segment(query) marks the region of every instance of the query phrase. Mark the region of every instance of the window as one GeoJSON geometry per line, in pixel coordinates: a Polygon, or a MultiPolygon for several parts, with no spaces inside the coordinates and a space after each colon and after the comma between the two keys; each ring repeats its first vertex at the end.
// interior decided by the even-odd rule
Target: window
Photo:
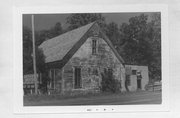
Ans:
{"type": "Polygon", "coordinates": [[[93,39],[92,42],[92,54],[96,54],[97,52],[97,40],[93,39]]]}
{"type": "Polygon", "coordinates": [[[132,70],[132,75],[136,75],[136,70],[132,70]]]}
{"type": "Polygon", "coordinates": [[[61,79],[61,73],[60,69],[50,69],[49,78],[50,76],[50,83],[49,84],[51,89],[56,89],[56,83],[58,79],[61,79]]]}
{"type": "Polygon", "coordinates": [[[75,83],[74,81],[75,89],[80,88],[81,88],[81,68],[77,67],[75,67],[74,74],[74,79],[75,83]]]}

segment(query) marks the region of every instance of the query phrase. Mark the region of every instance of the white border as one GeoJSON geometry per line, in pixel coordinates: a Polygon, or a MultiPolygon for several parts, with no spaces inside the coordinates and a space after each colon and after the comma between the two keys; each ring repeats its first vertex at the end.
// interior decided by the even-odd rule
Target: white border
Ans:
{"type": "Polygon", "coordinates": [[[13,29],[14,56],[14,76],[13,80],[14,86],[13,85],[14,91],[13,90],[14,104],[14,113],[80,113],[103,112],[135,112],[162,111],[169,111],[169,52],[168,29],[168,9],[167,5],[152,5],[142,4],[140,5],[117,5],[119,6],[113,5],[110,6],[106,5],[99,5],[95,6],[85,5],[81,6],[81,5],[72,6],[46,7],[14,7],[13,10],[13,29]],[[155,12],[161,12],[161,23],[162,33],[161,31],[162,37],[162,86],[162,104],[160,105],[113,105],[93,106],[43,106],[41,107],[37,106],[31,107],[23,106],[23,89],[22,68],[23,70],[22,63],[22,14],[34,14],[39,13],[37,14],[58,13],[73,13],[92,13],[97,12],[101,13],[106,12],[155,12]],[[95,110],[98,109],[98,111],[95,110]],[[106,109],[106,111],[103,110],[106,109]]]}

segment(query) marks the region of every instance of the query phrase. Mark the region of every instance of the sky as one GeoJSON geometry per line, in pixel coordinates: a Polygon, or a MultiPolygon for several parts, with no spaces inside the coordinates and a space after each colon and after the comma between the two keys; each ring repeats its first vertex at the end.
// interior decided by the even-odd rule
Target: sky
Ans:
{"type": "MultiPolygon", "coordinates": [[[[35,30],[38,31],[43,30],[47,30],[54,26],[57,22],[60,22],[63,28],[65,29],[67,28],[66,19],[70,14],[35,14],[34,16],[35,30]]],[[[114,22],[118,24],[119,26],[123,23],[128,23],[129,19],[129,18],[140,15],[141,14],[143,13],[103,13],[102,12],[102,16],[104,16],[106,20],[107,23],[114,22]]],[[[31,28],[31,15],[29,14],[24,14],[23,17],[23,26],[27,26],[27,27],[31,28]]],[[[153,13],[145,13],[143,14],[147,14],[149,16],[153,13]]]]}

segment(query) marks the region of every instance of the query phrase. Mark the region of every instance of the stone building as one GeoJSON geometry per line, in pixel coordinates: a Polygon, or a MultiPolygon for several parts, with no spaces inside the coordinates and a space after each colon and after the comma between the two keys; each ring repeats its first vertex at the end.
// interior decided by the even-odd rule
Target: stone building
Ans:
{"type": "Polygon", "coordinates": [[[61,35],[43,42],[39,47],[43,52],[45,56],[45,61],[49,69],[49,74],[50,79],[49,88],[57,93],[73,92],[78,91],[86,92],[91,91],[98,91],[101,85],[101,78],[102,80],[101,73],[106,69],[112,69],[114,78],[118,80],[121,84],[121,91],[125,91],[125,68],[124,61],[113,46],[111,42],[108,38],[102,31],[96,22],[94,22],[81,27],[65,33],[61,35]]]}
{"type": "Polygon", "coordinates": [[[147,85],[149,81],[148,68],[147,66],[133,65],[125,65],[126,72],[126,76],[127,86],[129,90],[130,91],[145,90],[145,86],[147,85]]]}

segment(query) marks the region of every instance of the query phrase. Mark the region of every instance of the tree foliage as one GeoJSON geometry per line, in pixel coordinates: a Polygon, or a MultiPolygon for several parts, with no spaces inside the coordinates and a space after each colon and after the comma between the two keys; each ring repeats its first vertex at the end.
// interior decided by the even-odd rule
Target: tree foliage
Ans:
{"type": "Polygon", "coordinates": [[[117,45],[121,43],[120,40],[121,42],[120,36],[120,32],[118,26],[119,25],[114,22],[112,22],[106,25],[106,32],[105,32],[108,37],[111,41],[113,45],[117,48],[119,46],[117,45]]]}
{"type": "Polygon", "coordinates": [[[143,14],[141,14],[141,15],[133,17],[129,19],[129,23],[125,23],[121,25],[120,29],[121,33],[121,38],[124,42],[124,44],[125,45],[121,46],[121,52],[120,52],[124,58],[126,62],[126,63],[130,64],[147,65],[148,65],[150,74],[150,77],[153,79],[161,79],[161,35],[160,18],[160,14],[153,14],[152,19],[149,23],[148,20],[148,16],[143,14]]]}
{"type": "Polygon", "coordinates": [[[154,79],[159,80],[161,80],[161,20],[160,13],[155,13],[151,16],[152,20],[149,24],[148,24],[150,32],[151,38],[152,39],[151,42],[151,47],[153,51],[153,59],[151,63],[150,64],[150,73],[154,79]]]}
{"type": "MultiPolygon", "coordinates": [[[[61,26],[61,23],[57,22],[53,27],[48,30],[36,31],[35,32],[35,39],[36,55],[36,59],[37,71],[40,72],[44,72],[45,70],[45,59],[42,50],[38,48],[39,45],[46,40],[50,39],[59,35],[63,33],[64,32],[61,26]]],[[[27,74],[28,73],[33,73],[33,68],[32,51],[32,30],[27,27],[23,27],[23,72],[27,74]]]]}
{"type": "Polygon", "coordinates": [[[106,92],[111,92],[115,93],[115,92],[119,91],[121,86],[119,85],[121,85],[119,81],[114,78],[113,74],[113,70],[111,69],[107,69],[109,70],[105,69],[103,73],[101,73],[102,78],[101,85],[101,91],[106,92]]]}
{"type": "Polygon", "coordinates": [[[62,27],[60,22],[57,22],[53,27],[48,30],[46,30],[38,31],[36,39],[37,39],[36,44],[36,45],[40,45],[43,41],[50,39],[59,35],[63,33],[64,31],[62,27]]]}
{"type": "MultiPolygon", "coordinates": [[[[23,33],[24,31],[23,36],[23,73],[26,74],[33,73],[33,60],[32,49],[33,51],[32,44],[32,33],[28,28],[24,28],[23,33]]],[[[43,70],[45,67],[45,59],[42,51],[36,46],[36,60],[37,68],[37,72],[43,72],[43,70]]]]}
{"type": "MultiPolygon", "coordinates": [[[[72,14],[67,17],[66,21],[68,28],[64,30],[59,22],[55,24],[52,28],[45,30],[37,31],[35,32],[36,42],[36,48],[37,70],[39,72],[46,72],[45,61],[44,56],[42,51],[37,48],[40,44],[46,40],[50,39],[59,35],[65,32],[79,27],[95,21],[98,23],[101,28],[109,38],[112,43],[118,51],[123,58],[127,64],[148,65],[149,69],[150,77],[153,79],[161,79],[161,18],[160,13],[152,13],[152,15],[146,15],[142,14],[138,16],[131,17],[127,23],[123,23],[122,25],[118,26],[118,24],[114,22],[107,23],[105,18],[102,14],[98,13],[83,13],[79,14],[72,14]]],[[[32,34],[31,29],[27,28],[28,27],[23,27],[23,74],[33,73],[32,47],[32,34]]],[[[110,73],[104,72],[101,76],[105,79],[112,78],[110,73]]],[[[103,86],[107,83],[103,80],[103,86]]],[[[114,80],[110,81],[113,83],[114,80]]]]}
{"type": "Polygon", "coordinates": [[[32,73],[33,71],[33,66],[32,64],[33,62],[31,54],[32,54],[32,37],[31,30],[29,28],[25,27],[23,27],[23,71],[24,75],[26,72],[26,74],[28,73],[32,73]]]}
{"type": "MultiPolygon", "coordinates": [[[[37,73],[41,73],[42,75],[42,84],[38,87],[44,92],[48,91],[47,90],[47,84],[49,80],[49,79],[47,75],[47,68],[45,64],[45,57],[41,49],[38,48],[39,45],[46,40],[50,39],[59,35],[63,33],[63,30],[61,26],[61,22],[60,24],[59,22],[55,24],[54,27],[50,28],[49,30],[35,31],[35,41],[36,59],[36,63],[37,73]]],[[[33,62],[32,49],[33,51],[32,44],[32,30],[27,27],[23,27],[23,74],[32,74],[33,72],[33,62]]]]}
{"type": "Polygon", "coordinates": [[[67,24],[69,25],[68,30],[71,30],[87,24],[90,23],[94,22],[94,21],[98,22],[98,24],[102,27],[104,27],[105,23],[105,17],[102,16],[102,14],[96,13],[84,13],[78,14],[78,13],[76,14],[71,14],[71,15],[67,17],[67,24]]]}
{"type": "Polygon", "coordinates": [[[160,23],[161,25],[160,14],[158,13],[152,13],[152,15],[150,16],[143,14],[133,17],[130,18],[128,23],[123,23],[120,27],[114,22],[107,24],[102,14],[72,14],[67,18],[67,22],[69,25],[69,30],[74,29],[92,22],[97,21],[102,29],[104,31],[120,54],[121,55],[122,55],[126,63],[128,64],[147,65],[149,68],[150,77],[154,79],[161,79],[161,28],[160,23]],[[148,21],[148,16],[152,20],[148,21]]]}

